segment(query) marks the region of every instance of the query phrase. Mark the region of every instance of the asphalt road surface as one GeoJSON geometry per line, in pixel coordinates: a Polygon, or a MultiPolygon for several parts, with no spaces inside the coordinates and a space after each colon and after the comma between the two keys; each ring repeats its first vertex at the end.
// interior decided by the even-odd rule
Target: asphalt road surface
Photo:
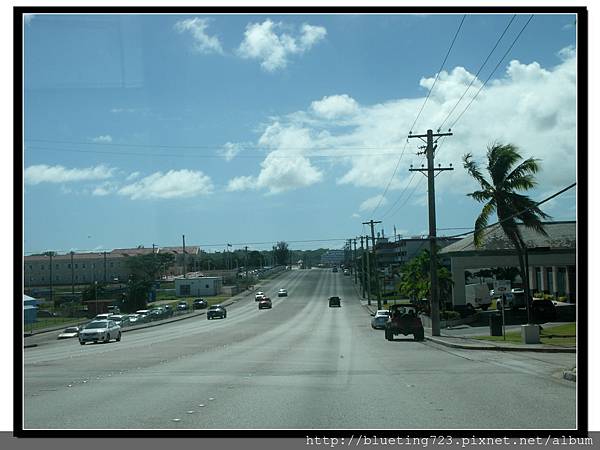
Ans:
{"type": "Polygon", "coordinates": [[[576,384],[561,379],[559,371],[575,364],[575,354],[487,352],[452,349],[427,342],[415,342],[410,336],[386,342],[382,331],[370,328],[370,317],[357,298],[352,277],[322,269],[288,271],[262,288],[273,299],[273,308],[259,311],[253,298],[246,298],[228,307],[227,319],[207,321],[204,315],[166,325],[124,333],[121,342],[80,346],[77,340],[54,341],[24,350],[24,429],[452,429],[567,429],[576,427],[576,384]],[[327,297],[338,294],[342,299],[342,308],[328,308],[327,297]],[[275,292],[283,286],[290,296],[278,298],[275,292]]]}

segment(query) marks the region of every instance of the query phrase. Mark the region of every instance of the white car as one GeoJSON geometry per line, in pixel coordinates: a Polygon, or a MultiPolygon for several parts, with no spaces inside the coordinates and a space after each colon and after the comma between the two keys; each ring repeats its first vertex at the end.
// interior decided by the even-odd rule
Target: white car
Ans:
{"type": "Polygon", "coordinates": [[[371,314],[373,317],[372,321],[371,319],[371,324],[372,328],[377,329],[381,329],[385,328],[385,324],[387,321],[390,314],[389,310],[377,310],[376,313],[371,314]]]}
{"type": "Polygon", "coordinates": [[[264,292],[260,291],[258,291],[255,295],[255,301],[259,301],[263,299],[265,296],[264,292]]]}
{"type": "Polygon", "coordinates": [[[79,341],[82,346],[87,342],[103,342],[107,343],[114,338],[117,342],[121,340],[121,329],[113,320],[95,320],[84,326],[84,328],[79,333],[79,341]]]}
{"type": "Polygon", "coordinates": [[[57,336],[57,339],[64,339],[77,337],[79,333],[79,327],[69,327],[65,329],[57,336]]]}
{"type": "Polygon", "coordinates": [[[278,293],[278,297],[287,297],[288,295],[287,290],[282,288],[283,289],[279,289],[278,293]]]}

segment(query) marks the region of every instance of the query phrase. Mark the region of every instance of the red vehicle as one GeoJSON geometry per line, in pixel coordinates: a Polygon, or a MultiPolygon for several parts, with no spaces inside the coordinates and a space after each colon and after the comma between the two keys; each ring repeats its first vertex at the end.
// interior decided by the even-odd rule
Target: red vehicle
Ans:
{"type": "Polygon", "coordinates": [[[269,297],[263,297],[258,303],[258,307],[259,311],[261,309],[269,308],[268,309],[272,308],[272,303],[269,297]]]}
{"type": "Polygon", "coordinates": [[[385,336],[387,340],[392,341],[397,334],[408,335],[413,334],[415,341],[424,341],[424,328],[421,320],[417,315],[416,309],[413,307],[401,305],[392,305],[390,308],[390,316],[385,325],[385,336]]]}

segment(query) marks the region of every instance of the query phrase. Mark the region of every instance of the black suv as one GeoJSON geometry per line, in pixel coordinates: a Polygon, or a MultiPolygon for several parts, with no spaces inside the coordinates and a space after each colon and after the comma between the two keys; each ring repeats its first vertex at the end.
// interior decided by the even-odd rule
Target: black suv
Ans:
{"type": "Polygon", "coordinates": [[[209,320],[213,319],[217,317],[222,319],[226,318],[227,315],[226,310],[223,306],[219,305],[212,305],[207,312],[207,319],[209,320]]]}
{"type": "Polygon", "coordinates": [[[192,305],[194,310],[199,309],[204,309],[208,307],[208,302],[202,298],[198,298],[193,301],[193,305],[192,305]]]}
{"type": "Polygon", "coordinates": [[[544,300],[540,299],[538,300],[533,300],[530,305],[531,305],[531,311],[532,321],[541,323],[548,322],[556,321],[557,317],[557,313],[556,308],[554,304],[551,300],[544,300]]]}
{"type": "Polygon", "coordinates": [[[330,297],[329,298],[329,307],[341,307],[341,301],[340,297],[336,296],[332,296],[330,297]]]}

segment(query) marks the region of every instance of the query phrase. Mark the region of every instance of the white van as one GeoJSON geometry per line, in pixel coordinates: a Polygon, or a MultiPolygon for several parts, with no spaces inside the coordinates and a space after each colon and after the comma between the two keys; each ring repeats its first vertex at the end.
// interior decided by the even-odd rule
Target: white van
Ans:
{"type": "Polygon", "coordinates": [[[465,304],[470,305],[474,308],[480,308],[484,311],[488,309],[492,302],[489,289],[487,284],[471,284],[465,286],[465,304]]]}

